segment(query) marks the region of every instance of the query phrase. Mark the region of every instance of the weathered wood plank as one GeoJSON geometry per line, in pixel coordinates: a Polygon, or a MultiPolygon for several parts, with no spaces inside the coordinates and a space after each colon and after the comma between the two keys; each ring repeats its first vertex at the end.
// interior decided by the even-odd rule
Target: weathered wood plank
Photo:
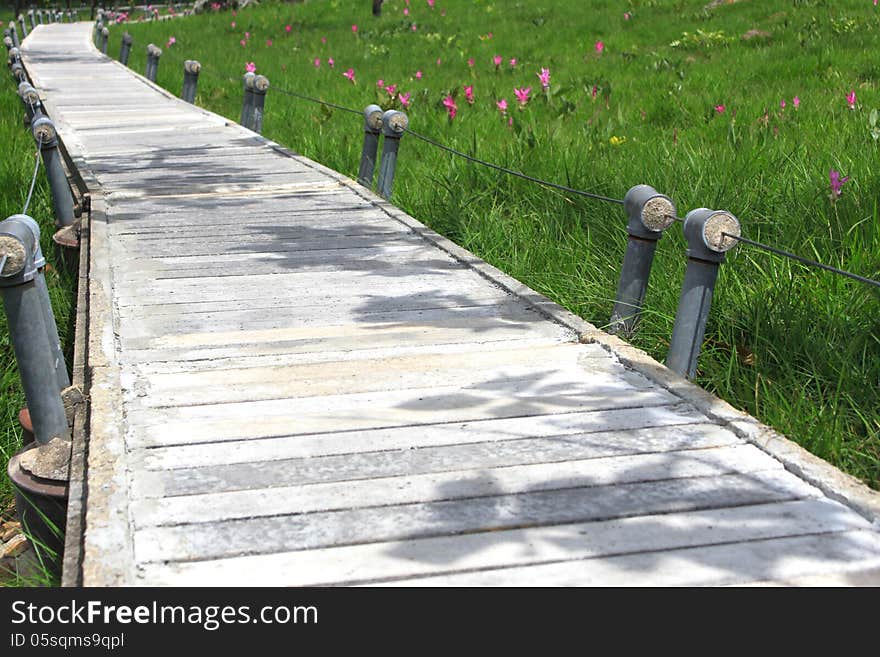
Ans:
{"type": "MultiPolygon", "coordinates": [[[[615,557],[623,554],[649,552],[657,559],[660,552],[690,547],[736,543],[763,539],[867,529],[867,523],[837,503],[822,499],[636,517],[593,522],[349,546],[273,554],[187,562],[151,563],[142,566],[138,578],[155,585],[202,586],[301,586],[346,585],[378,581],[396,584],[398,580],[432,575],[563,562],[572,575],[559,574],[557,584],[573,584],[583,576],[576,573],[595,566],[582,560],[615,557]]],[[[639,570],[627,578],[617,577],[620,585],[641,585],[656,569],[639,570]]],[[[605,585],[605,579],[594,575],[591,584],[605,585]]],[[[529,582],[541,585],[547,580],[536,575],[529,582]]],[[[665,572],[669,585],[681,582],[665,572]]],[[[495,583],[507,584],[499,574],[495,583]]]]}

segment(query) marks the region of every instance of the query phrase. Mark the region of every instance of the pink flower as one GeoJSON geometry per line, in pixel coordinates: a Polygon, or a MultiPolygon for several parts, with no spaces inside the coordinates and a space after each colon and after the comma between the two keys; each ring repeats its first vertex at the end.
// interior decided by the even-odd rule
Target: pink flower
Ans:
{"type": "Polygon", "coordinates": [[[326,37],[321,37],[321,43],[326,45],[327,41],[326,37]]]}
{"type": "Polygon", "coordinates": [[[473,85],[465,85],[464,88],[465,96],[468,103],[472,105],[474,104],[473,85]]]}
{"type": "Polygon", "coordinates": [[[351,31],[356,34],[358,31],[358,26],[355,24],[354,23],[351,27],[351,31]]]}
{"type": "Polygon", "coordinates": [[[335,63],[334,59],[331,57],[329,57],[327,61],[328,66],[332,68],[334,67],[335,63]]]}
{"type": "Polygon", "coordinates": [[[542,89],[546,91],[550,85],[550,71],[546,68],[542,68],[540,73],[536,74],[540,81],[542,86],[542,89]]]}
{"type": "Polygon", "coordinates": [[[423,76],[423,75],[421,70],[418,70],[415,74],[415,78],[417,79],[421,79],[423,76]]]}
{"type": "Polygon", "coordinates": [[[455,117],[458,109],[452,96],[448,95],[443,101],[443,105],[447,108],[449,115],[450,120],[453,120],[455,117]]]}
{"type": "Polygon", "coordinates": [[[248,40],[250,39],[251,35],[249,32],[245,32],[245,39],[248,40]]]}
{"type": "Polygon", "coordinates": [[[856,92],[852,89],[848,95],[847,93],[846,100],[850,109],[853,110],[855,109],[856,99],[856,92]]]}
{"type": "Polygon", "coordinates": [[[165,46],[169,48],[176,43],[176,39],[174,36],[170,36],[165,46]]]}
{"type": "Polygon", "coordinates": [[[442,62],[441,63],[441,58],[438,58],[436,61],[436,65],[439,66],[440,66],[442,62]]]}
{"type": "Polygon", "coordinates": [[[243,38],[241,41],[240,39],[240,44],[242,47],[246,47],[246,42],[243,38]]]}
{"type": "Polygon", "coordinates": [[[595,49],[598,54],[602,54],[604,50],[605,46],[603,42],[603,41],[600,40],[595,43],[595,49]]]}
{"type": "Polygon", "coordinates": [[[726,108],[724,104],[719,104],[715,106],[714,105],[714,109],[718,114],[722,114],[725,112],[726,108]]]}
{"type": "Polygon", "coordinates": [[[246,73],[247,72],[255,72],[256,70],[256,66],[254,62],[247,62],[245,66],[246,73]]]}
{"type": "Polygon", "coordinates": [[[467,61],[469,67],[474,67],[475,63],[475,62],[474,58],[469,58],[467,61]]]}
{"type": "Polygon", "coordinates": [[[266,44],[267,47],[271,47],[273,44],[273,40],[271,39],[267,39],[266,44]]]}
{"type": "Polygon", "coordinates": [[[787,104],[786,103],[785,99],[781,99],[780,102],[780,109],[783,110],[785,109],[787,104]]]}
{"type": "Polygon", "coordinates": [[[409,16],[409,10],[408,8],[404,8],[403,12],[404,16],[409,16]]]}
{"type": "Polygon", "coordinates": [[[292,26],[290,24],[286,24],[284,29],[286,33],[290,34],[292,30],[292,26]]]}
{"type": "Polygon", "coordinates": [[[502,114],[506,113],[508,106],[506,99],[502,99],[498,101],[495,103],[502,114]]]}
{"type": "Polygon", "coordinates": [[[417,26],[416,24],[412,24],[411,29],[411,31],[416,32],[417,30],[417,26]]]}
{"type": "Polygon", "coordinates": [[[235,29],[236,25],[236,22],[234,21],[233,20],[230,24],[232,29],[235,29]]]}
{"type": "Polygon", "coordinates": [[[849,180],[849,176],[842,178],[840,176],[840,172],[830,168],[829,176],[831,191],[831,200],[834,201],[842,195],[842,185],[849,180]]]}
{"type": "Polygon", "coordinates": [[[632,15],[628,12],[625,12],[624,15],[624,20],[630,20],[631,16],[632,15]]]}
{"type": "Polygon", "coordinates": [[[408,93],[401,93],[398,97],[399,101],[404,108],[408,108],[410,104],[411,93],[407,92],[408,93]]]}
{"type": "Polygon", "coordinates": [[[352,84],[356,84],[355,75],[355,71],[351,68],[350,68],[345,72],[343,74],[344,76],[349,79],[352,83],[352,84]]]}
{"type": "Polygon", "coordinates": [[[801,102],[798,96],[795,96],[792,101],[795,110],[798,110],[799,106],[801,102]]]}
{"type": "Polygon", "coordinates": [[[496,67],[496,68],[500,66],[503,60],[503,58],[499,55],[495,55],[493,58],[493,62],[496,67]]]}
{"type": "Polygon", "coordinates": [[[376,84],[377,88],[382,89],[384,88],[384,80],[382,79],[378,79],[376,84]]]}
{"type": "Polygon", "coordinates": [[[529,100],[529,95],[531,91],[531,87],[524,88],[515,88],[514,92],[519,103],[521,108],[527,104],[529,100]]]}
{"type": "Polygon", "coordinates": [[[509,61],[509,63],[512,68],[516,66],[517,62],[517,59],[515,58],[511,58],[509,61]]]}
{"type": "Polygon", "coordinates": [[[385,90],[389,95],[392,99],[395,95],[397,91],[397,86],[395,85],[387,85],[385,89],[385,90]]]}
{"type": "Polygon", "coordinates": [[[598,90],[597,85],[593,85],[591,92],[592,99],[595,99],[597,96],[597,92],[598,90]]]}
{"type": "MultiPolygon", "coordinates": [[[[434,8],[435,2],[435,0],[427,0],[427,5],[428,3],[429,7],[434,8]]],[[[875,3],[876,5],[876,2],[875,3]]]]}
{"type": "Polygon", "coordinates": [[[315,58],[313,61],[314,66],[317,68],[319,68],[321,64],[321,59],[319,58],[315,58]]]}

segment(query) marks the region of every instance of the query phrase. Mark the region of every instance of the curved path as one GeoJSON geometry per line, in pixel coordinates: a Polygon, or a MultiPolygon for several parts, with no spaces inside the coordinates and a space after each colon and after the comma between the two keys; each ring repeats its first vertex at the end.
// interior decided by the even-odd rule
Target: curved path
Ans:
{"type": "Polygon", "coordinates": [[[561,584],[730,584],[760,582],[876,582],[880,560],[877,495],[762,426],[450,243],[350,180],[215,115],[182,102],[97,51],[89,42],[90,23],[40,25],[22,45],[25,65],[94,199],[85,227],[88,251],[81,368],[89,396],[87,440],[77,443],[64,582],[90,585],[561,584]]]}

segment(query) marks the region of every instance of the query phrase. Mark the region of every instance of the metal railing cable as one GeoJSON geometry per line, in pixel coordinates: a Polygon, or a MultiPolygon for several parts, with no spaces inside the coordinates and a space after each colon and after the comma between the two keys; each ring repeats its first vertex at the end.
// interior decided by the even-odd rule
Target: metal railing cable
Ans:
{"type": "Polygon", "coordinates": [[[469,161],[537,184],[584,197],[611,203],[623,205],[623,200],[577,189],[548,181],[474,157],[409,129],[405,127],[404,132],[426,143],[469,161]]]}
{"type": "Polygon", "coordinates": [[[723,236],[731,238],[737,241],[773,254],[797,261],[804,265],[821,269],[873,286],[880,287],[880,281],[869,278],[835,267],[818,262],[778,248],[774,247],[743,237],[726,233],[722,233],[723,236]]]}
{"type": "Polygon", "coordinates": [[[357,115],[362,116],[364,112],[309,96],[278,87],[273,87],[272,90],[281,94],[305,100],[357,115]]]}
{"type": "Polygon", "coordinates": [[[37,179],[37,177],[41,160],[41,156],[42,136],[40,136],[38,140],[35,159],[36,160],[28,194],[21,214],[26,214],[29,206],[31,202],[37,179]]]}

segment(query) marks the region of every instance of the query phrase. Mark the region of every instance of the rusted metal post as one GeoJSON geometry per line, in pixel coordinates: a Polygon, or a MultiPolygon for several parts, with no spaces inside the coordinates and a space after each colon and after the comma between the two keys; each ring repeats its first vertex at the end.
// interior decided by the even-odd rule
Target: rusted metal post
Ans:
{"type": "Polygon", "coordinates": [[[728,212],[699,208],[688,213],[684,222],[684,233],[688,243],[688,262],[666,363],[670,369],[690,379],[695,375],[720,264],[724,261],[726,252],[735,246],[737,242],[732,236],[740,236],[740,224],[737,218],[728,212]]]}
{"type": "Polygon", "coordinates": [[[377,184],[378,194],[387,200],[391,198],[394,176],[395,176],[398,151],[401,137],[408,125],[408,118],[405,113],[394,110],[388,110],[383,115],[382,131],[384,138],[383,147],[377,184]]]}
{"type": "Polygon", "coordinates": [[[364,111],[364,138],[358,176],[358,182],[367,188],[371,188],[373,180],[379,140],[382,128],[382,107],[373,104],[366,107],[364,111]]]}
{"type": "Polygon", "coordinates": [[[655,251],[664,230],[675,221],[676,209],[671,199],[647,185],[639,185],[630,189],[624,197],[624,205],[628,218],[627,230],[629,235],[627,247],[623,262],[615,301],[610,320],[608,332],[630,336],[635,332],[642,310],[655,251]]]}

